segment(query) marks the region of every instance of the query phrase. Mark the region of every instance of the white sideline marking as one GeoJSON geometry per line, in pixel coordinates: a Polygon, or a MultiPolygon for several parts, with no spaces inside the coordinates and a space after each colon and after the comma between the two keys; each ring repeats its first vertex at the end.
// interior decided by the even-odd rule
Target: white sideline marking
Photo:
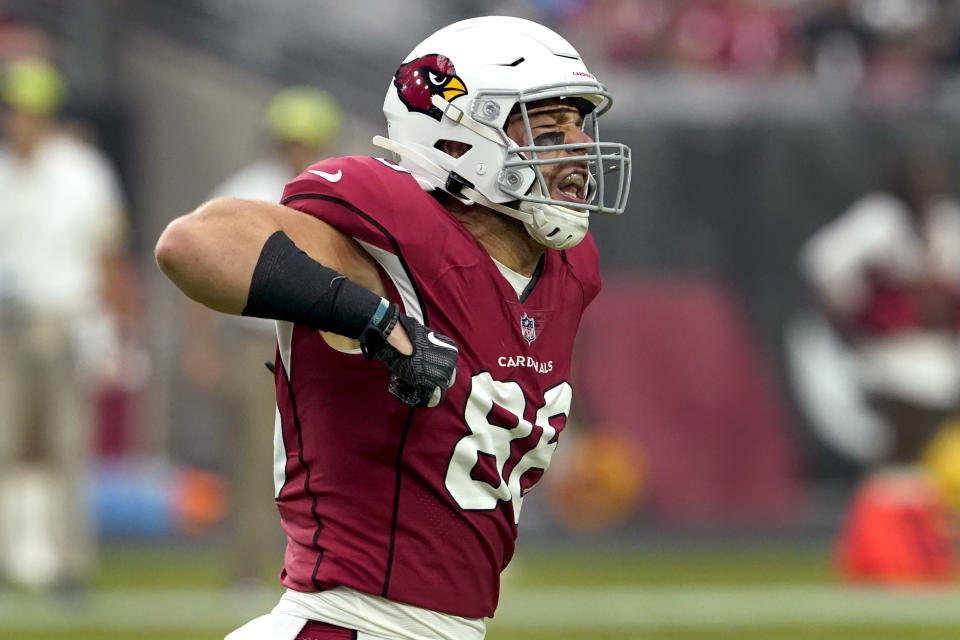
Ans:
{"type": "MultiPolygon", "coordinates": [[[[960,589],[898,590],[820,586],[805,587],[776,585],[741,587],[601,588],[526,588],[511,586],[504,593],[492,629],[563,630],[582,628],[618,630],[750,628],[790,625],[813,627],[838,624],[897,625],[907,624],[960,625],[960,589]]],[[[57,598],[6,592],[0,595],[0,631],[51,629],[175,630],[179,629],[218,630],[233,628],[272,609],[282,591],[266,589],[239,594],[226,590],[138,589],[125,591],[101,591],[88,594],[83,601],[72,606],[57,598]]]]}
{"type": "Polygon", "coordinates": [[[629,630],[683,628],[691,629],[765,627],[783,625],[820,626],[838,624],[960,624],[960,590],[954,589],[900,591],[883,589],[857,589],[838,586],[814,586],[806,587],[776,585],[772,586],[728,587],[624,588],[577,589],[563,588],[512,589],[514,597],[502,601],[497,615],[491,626],[553,630],[581,627],[629,630]]]}
{"type": "Polygon", "coordinates": [[[125,591],[109,590],[90,592],[76,601],[66,601],[60,598],[19,593],[0,593],[0,629],[36,630],[41,629],[150,629],[161,630],[196,629],[200,630],[230,628],[271,610],[279,600],[282,590],[260,590],[238,594],[226,590],[154,589],[133,589],[125,591]]]}

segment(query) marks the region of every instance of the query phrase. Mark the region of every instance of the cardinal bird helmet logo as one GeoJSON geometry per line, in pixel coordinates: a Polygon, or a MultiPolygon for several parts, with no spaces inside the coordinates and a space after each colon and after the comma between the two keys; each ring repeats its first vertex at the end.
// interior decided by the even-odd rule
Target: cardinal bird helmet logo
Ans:
{"type": "Polygon", "coordinates": [[[415,59],[400,66],[395,75],[393,83],[403,104],[411,111],[424,113],[440,121],[442,117],[442,111],[432,103],[432,95],[438,95],[448,101],[468,93],[463,81],[457,76],[454,66],[448,58],[439,54],[429,54],[415,59]]]}

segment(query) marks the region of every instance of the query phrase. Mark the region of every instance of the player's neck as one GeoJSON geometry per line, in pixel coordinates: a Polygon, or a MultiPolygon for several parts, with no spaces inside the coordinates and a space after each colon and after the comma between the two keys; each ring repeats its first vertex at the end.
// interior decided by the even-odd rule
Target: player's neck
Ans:
{"type": "Polygon", "coordinates": [[[544,247],[535,241],[527,232],[522,222],[498,213],[479,205],[465,206],[458,202],[451,204],[444,203],[451,212],[490,256],[511,270],[528,277],[532,276],[539,260],[544,252],[544,247]]]}

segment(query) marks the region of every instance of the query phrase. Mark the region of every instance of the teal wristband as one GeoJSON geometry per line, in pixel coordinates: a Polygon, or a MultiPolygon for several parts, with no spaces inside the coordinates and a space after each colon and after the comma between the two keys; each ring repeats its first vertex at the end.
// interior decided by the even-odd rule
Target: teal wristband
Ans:
{"type": "Polygon", "coordinates": [[[378,307],[370,319],[367,325],[367,328],[378,327],[386,315],[390,305],[388,301],[382,298],[381,297],[378,307]]]}

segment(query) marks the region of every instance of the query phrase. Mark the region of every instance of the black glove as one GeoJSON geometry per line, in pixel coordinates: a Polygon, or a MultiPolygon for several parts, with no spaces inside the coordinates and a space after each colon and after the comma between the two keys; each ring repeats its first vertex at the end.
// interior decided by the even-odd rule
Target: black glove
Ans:
{"type": "Polygon", "coordinates": [[[392,373],[389,391],[404,403],[416,407],[435,407],[443,400],[446,390],[455,382],[458,353],[457,345],[448,337],[431,331],[416,320],[399,312],[397,304],[391,304],[383,319],[374,326],[368,326],[360,337],[361,350],[366,358],[383,362],[392,373]],[[413,345],[413,354],[404,355],[386,341],[398,321],[407,333],[413,345]]]}

